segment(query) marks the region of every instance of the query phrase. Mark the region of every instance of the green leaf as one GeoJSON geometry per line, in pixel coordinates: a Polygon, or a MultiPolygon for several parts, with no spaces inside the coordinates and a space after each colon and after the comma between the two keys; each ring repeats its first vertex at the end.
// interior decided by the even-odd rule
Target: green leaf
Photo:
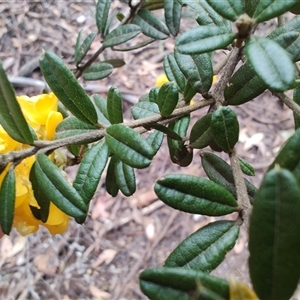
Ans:
{"type": "MultiPolygon", "coordinates": [[[[189,300],[196,299],[192,296],[198,294],[202,286],[209,289],[224,298],[229,300],[229,285],[227,281],[223,279],[209,275],[209,274],[199,271],[181,268],[169,268],[166,267],[162,268],[145,269],[139,276],[140,280],[140,286],[142,291],[149,299],[156,300],[189,300]]],[[[205,298],[196,298],[199,299],[207,299],[205,298]]]]}
{"type": "Polygon", "coordinates": [[[190,102],[197,92],[193,89],[190,83],[189,78],[187,82],[183,93],[184,99],[185,102],[188,103],[190,102]]]}
{"type": "MultiPolygon", "coordinates": [[[[177,85],[181,93],[182,92],[183,92],[185,88],[186,82],[185,76],[184,75],[180,69],[177,63],[177,62],[172,54],[168,54],[164,59],[163,62],[164,70],[167,77],[169,81],[174,81],[177,85]]],[[[168,1],[164,2],[167,3],[168,1]]],[[[176,1],[178,0],[174,0],[176,1]]]]}
{"type": "Polygon", "coordinates": [[[79,166],[76,177],[73,183],[73,186],[85,202],[87,205],[94,195],[104,169],[107,163],[109,155],[109,150],[107,145],[102,141],[100,141],[92,146],[86,153],[83,158],[79,166]]]}
{"type": "Polygon", "coordinates": [[[199,214],[211,216],[217,216],[229,214],[238,210],[237,203],[233,196],[225,189],[217,184],[209,180],[195,176],[178,174],[174,174],[170,175],[166,175],[155,183],[155,192],[159,199],[168,205],[176,209],[195,214],[199,214]]]}
{"type": "Polygon", "coordinates": [[[107,48],[108,47],[112,47],[126,42],[138,35],[141,31],[140,27],[134,24],[127,24],[119,26],[110,32],[105,38],[103,42],[103,47],[107,48]]]}
{"type": "Polygon", "coordinates": [[[39,207],[39,208],[35,206],[30,205],[30,208],[33,214],[37,219],[43,221],[41,222],[46,223],[48,219],[50,207],[50,202],[51,202],[48,196],[47,195],[47,191],[46,191],[40,187],[39,182],[38,174],[36,174],[37,164],[38,163],[34,163],[30,170],[29,179],[32,184],[33,189],[34,197],[36,200],[39,207]]]}
{"type": "MultiPolygon", "coordinates": [[[[236,189],[234,181],[234,178],[231,166],[222,159],[216,155],[212,153],[206,152],[201,152],[201,160],[202,166],[205,172],[209,179],[215,182],[227,190],[237,199],[236,189]]],[[[252,204],[253,198],[257,190],[255,186],[250,183],[247,179],[244,178],[249,198],[252,204]]]]}
{"type": "Polygon", "coordinates": [[[106,125],[111,125],[110,121],[108,120],[109,118],[107,108],[107,100],[100,95],[96,94],[93,94],[91,98],[94,103],[95,107],[97,111],[98,117],[98,122],[102,123],[106,125]]]}
{"type": "Polygon", "coordinates": [[[191,55],[204,53],[227,47],[235,38],[235,34],[228,30],[222,27],[218,27],[213,25],[205,25],[207,26],[202,26],[187,31],[177,38],[176,43],[176,50],[183,54],[189,54],[191,55]]]}
{"type": "Polygon", "coordinates": [[[248,1],[244,1],[245,5],[245,13],[249,14],[247,15],[251,17],[252,17],[256,8],[258,5],[260,1],[261,0],[246,0],[248,1]]]}
{"type": "Polygon", "coordinates": [[[278,16],[288,11],[292,6],[296,4],[300,0],[284,0],[286,1],[278,0],[261,0],[258,4],[254,12],[253,17],[256,21],[258,23],[263,22],[278,16]]]}
{"type": "Polygon", "coordinates": [[[243,173],[249,176],[254,176],[255,174],[255,170],[252,165],[250,165],[247,161],[242,158],[239,157],[238,159],[239,159],[240,166],[243,173]]]}
{"type": "Polygon", "coordinates": [[[120,91],[115,87],[111,86],[108,92],[107,99],[107,111],[109,119],[112,125],[113,124],[122,123],[123,121],[123,116],[122,99],[120,91]]]}
{"type": "Polygon", "coordinates": [[[225,258],[225,256],[234,246],[239,235],[239,231],[240,227],[234,221],[216,221],[218,222],[211,223],[201,228],[195,232],[178,245],[168,257],[165,262],[164,267],[183,267],[189,269],[201,270],[203,272],[210,272],[216,268],[225,258]]]}
{"type": "Polygon", "coordinates": [[[87,207],[84,201],[76,190],[67,180],[62,174],[60,170],[52,163],[46,155],[42,154],[38,154],[36,157],[35,168],[35,173],[36,179],[32,183],[33,190],[39,189],[43,190],[43,195],[49,199],[52,202],[61,210],[70,216],[76,218],[80,218],[85,217],[87,211],[87,207]]]}
{"type": "Polygon", "coordinates": [[[107,77],[111,74],[113,70],[113,66],[110,64],[103,62],[98,62],[100,63],[95,63],[91,66],[86,69],[83,74],[83,78],[86,80],[99,80],[107,77]]]}
{"type": "Polygon", "coordinates": [[[238,140],[239,136],[239,125],[236,114],[231,108],[222,106],[217,109],[217,110],[213,112],[210,125],[212,134],[214,139],[218,146],[222,148],[226,152],[231,152],[238,140]]]}
{"type": "Polygon", "coordinates": [[[133,22],[141,28],[141,30],[145,35],[155,39],[162,40],[163,40],[169,37],[169,32],[167,26],[157,17],[151,12],[149,10],[141,8],[138,12],[133,21],[133,22]]]}
{"type": "Polygon", "coordinates": [[[157,153],[161,146],[163,141],[164,135],[162,132],[156,130],[152,132],[151,132],[149,136],[147,137],[147,141],[153,149],[154,151],[154,156],[157,153]]]}
{"type": "Polygon", "coordinates": [[[170,32],[173,36],[177,35],[179,31],[180,25],[181,16],[182,6],[178,0],[173,0],[175,1],[164,1],[164,14],[166,22],[166,24],[170,32]]]}
{"type": "Polygon", "coordinates": [[[105,36],[107,34],[108,28],[107,23],[109,14],[109,10],[111,5],[111,0],[99,0],[97,1],[96,10],[96,23],[99,33],[103,36],[105,36]]]}
{"type": "Polygon", "coordinates": [[[78,36],[76,45],[75,50],[75,61],[76,65],[79,65],[82,60],[83,60],[87,53],[90,49],[90,47],[94,40],[96,36],[96,33],[90,33],[80,45],[77,45],[77,43],[80,43],[81,35],[81,31],[80,34],[78,36]]]}
{"type": "Polygon", "coordinates": [[[81,121],[75,117],[69,117],[65,119],[62,122],[57,125],[56,130],[55,139],[59,139],[69,137],[76,136],[80,134],[83,134],[95,131],[96,130],[100,130],[95,127],[96,126],[90,125],[81,121]]]}
{"type": "Polygon", "coordinates": [[[116,182],[119,188],[124,195],[128,197],[132,195],[136,190],[136,186],[134,169],[128,165],[119,160],[118,160],[115,165],[115,172],[116,182]]]}
{"type": "Polygon", "coordinates": [[[141,119],[155,115],[159,115],[160,114],[158,105],[156,103],[152,102],[148,102],[144,101],[145,102],[138,102],[134,105],[132,106],[131,111],[132,115],[134,119],[141,119]]]}
{"type": "Polygon", "coordinates": [[[238,17],[244,13],[244,1],[240,0],[222,0],[222,3],[218,0],[206,0],[219,14],[225,18],[234,22],[238,19],[238,17]]]}
{"type": "Polygon", "coordinates": [[[256,194],[252,214],[250,219],[249,246],[250,255],[249,262],[250,276],[255,291],[260,299],[268,299],[277,300],[290,299],[296,289],[300,275],[300,258],[299,254],[300,250],[300,233],[299,229],[300,225],[300,200],[299,202],[300,189],[298,183],[290,171],[278,168],[267,172],[263,180],[261,186],[256,194]]]}
{"type": "MultiPolygon", "coordinates": [[[[300,87],[298,87],[294,89],[293,97],[293,101],[297,104],[300,105],[300,87]]],[[[295,129],[298,129],[300,126],[300,116],[293,112],[294,121],[295,125],[295,129]]]]}
{"type": "Polygon", "coordinates": [[[74,59],[76,64],[78,64],[78,58],[80,55],[80,49],[82,38],[82,30],[80,30],[77,36],[76,45],[75,43],[75,48],[74,59]]]}
{"type": "MultiPolygon", "coordinates": [[[[157,98],[159,90],[159,87],[155,87],[151,89],[148,95],[148,100],[146,100],[152,102],[157,103],[157,98]]],[[[141,101],[141,100],[142,99],[138,100],[141,101]]]]}
{"type": "Polygon", "coordinates": [[[97,124],[97,113],[90,99],[84,90],[80,85],[70,70],[65,66],[60,58],[53,53],[45,51],[43,57],[40,61],[40,67],[45,79],[52,90],[59,99],[77,118],[86,123],[91,124],[97,124]]]}
{"type": "Polygon", "coordinates": [[[10,168],[4,178],[1,185],[0,192],[0,222],[3,233],[9,235],[13,224],[14,213],[16,193],[16,180],[14,170],[13,168],[10,168]]]}
{"type": "Polygon", "coordinates": [[[192,148],[200,149],[204,148],[210,144],[210,143],[213,139],[213,137],[210,126],[211,121],[212,113],[208,113],[208,114],[204,116],[195,123],[191,130],[189,141],[190,141],[190,145],[188,145],[192,148]]]}
{"type": "Polygon", "coordinates": [[[108,59],[103,61],[103,63],[106,63],[111,65],[115,68],[118,68],[124,66],[126,64],[124,60],[122,59],[114,58],[116,59],[108,59]]]}
{"type": "Polygon", "coordinates": [[[113,197],[116,197],[118,193],[119,189],[115,172],[115,167],[117,163],[120,160],[114,155],[113,155],[110,160],[107,170],[106,179],[105,183],[107,192],[113,197]]]}
{"type": "Polygon", "coordinates": [[[207,93],[211,86],[212,85],[213,71],[212,63],[210,54],[206,53],[198,55],[187,55],[181,54],[175,50],[175,58],[177,62],[180,69],[185,76],[193,90],[203,94],[203,93],[207,93]]]}
{"type": "Polygon", "coordinates": [[[144,138],[138,133],[132,129],[128,127],[119,124],[115,124],[107,128],[106,133],[105,139],[109,147],[111,152],[115,154],[120,160],[134,168],[144,168],[149,166],[154,155],[154,150],[144,138]]]}
{"type": "Polygon", "coordinates": [[[17,101],[15,97],[14,91],[10,82],[9,81],[0,61],[0,123],[11,138],[21,143],[28,144],[33,144],[34,139],[29,127],[22,113],[20,106],[17,101]]]}
{"type": "Polygon", "coordinates": [[[287,52],[277,43],[267,38],[253,36],[246,40],[245,51],[246,55],[258,76],[265,82],[268,87],[276,91],[285,91],[291,86],[295,79],[295,68],[293,63],[287,52]]]}
{"type": "Polygon", "coordinates": [[[157,102],[160,112],[160,113],[163,117],[167,117],[172,114],[172,113],[176,107],[179,99],[179,95],[178,91],[177,86],[174,82],[167,82],[163,84],[159,90],[157,98],[157,102]]]}
{"type": "Polygon", "coordinates": [[[188,115],[181,118],[176,121],[169,123],[168,128],[171,132],[174,132],[178,137],[179,135],[180,139],[176,138],[177,137],[170,134],[169,133],[167,139],[170,157],[172,162],[179,165],[180,166],[185,167],[189,165],[192,161],[193,157],[193,152],[189,149],[188,149],[183,141],[182,141],[184,137],[186,137],[187,132],[190,121],[190,116],[188,115]]]}

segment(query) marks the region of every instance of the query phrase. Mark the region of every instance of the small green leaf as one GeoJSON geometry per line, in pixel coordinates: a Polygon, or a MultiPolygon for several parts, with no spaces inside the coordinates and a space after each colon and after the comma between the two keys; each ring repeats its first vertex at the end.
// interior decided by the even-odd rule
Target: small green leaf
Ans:
{"type": "Polygon", "coordinates": [[[105,36],[107,34],[108,30],[107,22],[108,20],[109,12],[111,4],[111,0],[99,0],[97,1],[96,10],[96,23],[99,33],[103,36],[105,36]]]}
{"type": "Polygon", "coordinates": [[[52,163],[46,155],[42,154],[38,154],[36,158],[35,167],[35,173],[36,179],[32,183],[33,190],[40,189],[43,191],[43,195],[49,199],[52,202],[61,210],[70,216],[76,218],[80,218],[85,217],[87,211],[87,207],[84,201],[76,190],[67,180],[62,174],[60,170],[52,163]]]}
{"type": "Polygon", "coordinates": [[[177,104],[179,99],[179,95],[178,91],[177,86],[174,82],[165,82],[159,90],[158,94],[157,99],[158,106],[160,110],[160,114],[164,117],[167,117],[172,114],[172,113],[176,107],[177,104]]]}
{"type": "Polygon", "coordinates": [[[28,144],[33,144],[34,138],[26,121],[22,113],[20,106],[17,101],[15,97],[14,91],[10,82],[9,81],[0,61],[0,123],[11,138],[21,143],[28,144]]]}
{"type": "Polygon", "coordinates": [[[103,61],[103,63],[105,63],[109,64],[113,66],[113,68],[118,68],[124,66],[126,64],[124,60],[122,59],[114,58],[116,59],[108,59],[103,61]]]}
{"type": "Polygon", "coordinates": [[[159,90],[159,87],[155,87],[151,89],[148,95],[148,101],[152,102],[157,103],[157,98],[159,90]]]}
{"type": "MultiPolygon", "coordinates": [[[[298,87],[294,89],[293,100],[296,104],[300,105],[300,87],[298,87]]],[[[300,116],[295,113],[293,113],[294,121],[295,125],[295,129],[298,129],[300,126],[300,116]]]]}
{"type": "Polygon", "coordinates": [[[90,99],[84,90],[80,85],[70,70],[65,66],[60,58],[53,53],[45,51],[43,58],[40,61],[40,67],[45,79],[52,90],[62,103],[79,119],[86,123],[91,124],[97,124],[97,113],[90,99]]]}
{"type": "Polygon", "coordinates": [[[78,34],[76,42],[75,47],[74,59],[76,64],[78,64],[78,58],[80,55],[80,49],[82,38],[82,30],[80,30],[78,34]]]}
{"type": "Polygon", "coordinates": [[[123,121],[122,99],[120,91],[115,87],[110,87],[107,97],[107,114],[108,112],[109,121],[113,124],[122,123],[123,121]]]}
{"type": "Polygon", "coordinates": [[[69,117],[65,119],[62,122],[57,125],[56,130],[55,139],[59,139],[69,137],[76,136],[80,134],[88,133],[93,131],[98,130],[95,126],[85,123],[81,121],[75,117],[69,117]]]}
{"type": "Polygon", "coordinates": [[[94,145],[87,151],[82,160],[79,166],[76,177],[73,183],[73,186],[84,200],[87,205],[94,195],[102,174],[105,167],[107,163],[109,155],[109,150],[107,146],[102,140],[94,145]]]}
{"type": "MultiPolygon", "coordinates": [[[[87,53],[90,49],[90,47],[94,40],[96,36],[96,33],[92,32],[94,33],[90,33],[81,44],[77,47],[77,43],[76,42],[75,53],[75,61],[76,65],[79,65],[82,60],[83,60],[87,53]]],[[[78,34],[77,42],[80,43],[81,33],[81,31],[79,35],[78,34]]]]}
{"type": "Polygon", "coordinates": [[[210,272],[216,268],[225,258],[225,256],[234,246],[239,235],[239,231],[240,227],[234,221],[216,221],[218,222],[211,223],[201,228],[195,232],[178,245],[168,257],[165,262],[165,267],[183,267],[189,269],[201,270],[203,272],[210,272]]]}
{"type": "Polygon", "coordinates": [[[140,27],[134,24],[127,24],[119,26],[110,32],[105,38],[103,42],[103,47],[108,48],[106,47],[111,47],[124,43],[138,35],[141,32],[140,27]]]}
{"type": "Polygon", "coordinates": [[[239,159],[240,166],[243,173],[249,176],[254,176],[255,174],[255,170],[247,161],[242,158],[239,157],[238,159],[239,159]]]}
{"type": "Polygon", "coordinates": [[[249,264],[251,280],[255,291],[260,299],[270,299],[275,300],[290,299],[296,289],[300,275],[300,258],[299,254],[300,250],[300,233],[299,229],[300,225],[300,200],[299,202],[300,189],[298,183],[290,171],[278,168],[267,172],[260,187],[255,196],[252,214],[250,220],[249,243],[249,249],[250,253],[249,264]]]}
{"type": "Polygon", "coordinates": [[[222,106],[217,109],[217,110],[213,112],[211,119],[211,123],[210,125],[212,134],[214,139],[218,146],[222,148],[226,152],[231,152],[238,140],[239,136],[239,125],[236,114],[231,108],[222,106]]]}
{"type": "MultiPolygon", "coordinates": [[[[201,152],[201,160],[203,168],[205,172],[209,179],[215,182],[227,190],[237,199],[236,189],[235,185],[234,178],[231,166],[222,159],[216,155],[212,153],[206,152],[201,152]]],[[[250,183],[247,179],[244,178],[249,198],[250,198],[251,203],[257,190],[255,186],[250,183]]]]}
{"type": "Polygon", "coordinates": [[[190,137],[190,145],[188,145],[192,148],[200,149],[204,148],[210,144],[210,143],[213,139],[213,137],[210,126],[211,121],[212,113],[208,113],[208,114],[204,116],[195,123],[191,130],[190,137]]]}
{"type": "Polygon", "coordinates": [[[169,32],[167,27],[160,19],[147,9],[140,9],[135,17],[133,22],[141,28],[141,30],[145,35],[155,39],[162,40],[163,40],[169,37],[169,32]]]}
{"type": "Polygon", "coordinates": [[[10,168],[4,178],[1,185],[0,192],[0,222],[3,233],[9,235],[13,224],[14,213],[16,193],[16,180],[14,170],[13,168],[10,168]]]}
{"type": "Polygon", "coordinates": [[[98,116],[98,122],[107,125],[111,125],[110,121],[108,120],[109,118],[107,110],[107,100],[100,95],[96,94],[93,94],[91,98],[94,103],[98,116]]]}
{"type": "MultiPolygon", "coordinates": [[[[209,275],[209,274],[199,271],[181,268],[168,268],[166,267],[162,268],[145,269],[139,276],[141,290],[149,299],[156,300],[189,300],[196,299],[192,296],[198,294],[202,286],[209,289],[225,299],[229,299],[229,285],[227,281],[223,279],[209,275]]],[[[199,299],[208,299],[206,298],[196,298],[199,299]]]]}
{"type": "Polygon", "coordinates": [[[151,132],[149,136],[148,136],[146,140],[150,144],[154,151],[154,156],[157,153],[161,146],[163,141],[164,135],[162,132],[156,130],[152,132],[151,132]]]}
{"type": "Polygon", "coordinates": [[[119,160],[118,160],[115,165],[115,172],[116,182],[119,188],[124,195],[128,197],[132,195],[136,190],[136,185],[134,169],[128,165],[119,160]]]}
{"type": "Polygon", "coordinates": [[[266,21],[278,16],[288,11],[292,6],[296,4],[300,0],[284,0],[286,1],[278,0],[261,0],[256,7],[256,8],[253,14],[253,17],[256,21],[258,23],[266,21]]]}
{"type": "Polygon", "coordinates": [[[180,26],[181,15],[182,7],[181,3],[177,0],[173,0],[175,1],[164,1],[164,14],[166,22],[166,24],[170,32],[174,37],[178,34],[180,26]]]}
{"type": "Polygon", "coordinates": [[[203,94],[204,93],[208,92],[212,84],[213,72],[212,62],[210,54],[206,53],[198,55],[187,55],[181,54],[175,50],[175,58],[177,62],[180,69],[185,76],[193,90],[203,94]]]}
{"type": "Polygon", "coordinates": [[[91,66],[86,69],[83,74],[83,78],[86,80],[99,80],[107,77],[111,74],[113,70],[113,66],[110,64],[103,62],[99,62],[101,63],[95,63],[91,66]]]}
{"type": "Polygon", "coordinates": [[[131,108],[131,112],[134,119],[140,119],[148,117],[155,115],[159,115],[160,114],[158,105],[156,103],[152,102],[148,102],[144,101],[145,102],[138,102],[131,108]]]}
{"type": "Polygon", "coordinates": [[[207,26],[202,26],[187,31],[177,38],[176,43],[176,50],[183,54],[189,54],[191,55],[204,53],[227,47],[235,38],[235,34],[230,30],[225,29],[225,28],[212,25],[205,25],[207,26]]]}
{"type": "Polygon", "coordinates": [[[295,79],[295,68],[293,63],[287,52],[277,43],[267,38],[253,36],[246,40],[245,51],[246,55],[258,76],[265,82],[268,87],[276,91],[285,91],[291,86],[295,79]]]}
{"type": "Polygon", "coordinates": [[[115,166],[119,160],[115,155],[112,155],[112,156],[108,165],[105,184],[107,192],[113,197],[116,197],[118,193],[119,189],[115,172],[115,166]]]}
{"type": "Polygon", "coordinates": [[[138,133],[132,129],[123,125],[119,124],[115,124],[107,128],[106,133],[105,139],[109,147],[111,152],[115,154],[120,160],[134,168],[145,168],[150,164],[152,159],[154,155],[154,150],[144,138],[138,133]]]}
{"type": "Polygon", "coordinates": [[[240,0],[222,0],[222,3],[218,0],[206,0],[220,15],[229,20],[233,21],[233,22],[237,20],[239,16],[243,14],[244,10],[244,1],[240,0]]]}
{"type": "Polygon", "coordinates": [[[159,199],[168,205],[176,209],[195,214],[199,214],[211,216],[217,216],[229,214],[238,210],[237,203],[233,196],[225,189],[217,184],[209,180],[195,176],[178,174],[171,175],[167,175],[155,183],[155,192],[159,199]]]}

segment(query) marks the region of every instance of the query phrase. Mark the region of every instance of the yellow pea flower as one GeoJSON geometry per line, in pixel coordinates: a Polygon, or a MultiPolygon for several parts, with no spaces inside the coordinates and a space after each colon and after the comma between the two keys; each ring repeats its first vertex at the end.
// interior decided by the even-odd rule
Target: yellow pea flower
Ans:
{"type": "MultiPolygon", "coordinates": [[[[34,196],[29,176],[30,170],[35,160],[34,155],[25,159],[15,168],[16,184],[16,195],[14,216],[13,225],[21,235],[25,235],[36,232],[41,225],[47,228],[51,234],[63,233],[67,229],[69,222],[69,216],[64,213],[52,203],[50,205],[48,221],[44,223],[34,217],[30,209],[30,205],[39,208],[39,206],[34,196]]],[[[50,94],[44,94],[32,97],[22,96],[16,97],[26,120],[35,131],[39,139],[46,140],[52,140],[54,136],[56,126],[63,120],[63,116],[57,111],[58,98],[52,93],[50,94]]],[[[28,146],[15,141],[7,134],[0,124],[0,153],[7,153],[7,152],[25,149],[28,146]]],[[[8,165],[6,169],[0,176],[0,186],[9,167],[8,165]]]]}

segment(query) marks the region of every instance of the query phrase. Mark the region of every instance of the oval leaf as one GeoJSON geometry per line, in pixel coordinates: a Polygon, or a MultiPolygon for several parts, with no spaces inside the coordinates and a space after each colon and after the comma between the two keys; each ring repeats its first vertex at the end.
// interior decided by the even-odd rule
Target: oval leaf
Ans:
{"type": "Polygon", "coordinates": [[[108,48],[106,47],[111,47],[124,43],[138,35],[141,32],[140,27],[134,24],[127,24],[119,26],[110,32],[105,38],[103,43],[103,47],[108,48]]]}
{"type": "Polygon", "coordinates": [[[277,43],[267,38],[253,36],[246,40],[245,51],[246,55],[258,76],[265,82],[268,87],[276,91],[285,91],[291,86],[295,79],[295,70],[294,65],[291,59],[286,51],[277,43]]]}
{"type": "Polygon", "coordinates": [[[165,261],[165,267],[183,267],[189,269],[201,270],[203,272],[210,272],[216,268],[224,259],[226,254],[233,248],[239,235],[239,227],[234,221],[216,221],[218,222],[211,223],[201,228],[187,238],[177,246],[165,261]]]}
{"type": "Polygon", "coordinates": [[[199,54],[224,48],[228,46],[235,38],[235,34],[228,30],[224,28],[211,25],[207,25],[205,26],[201,26],[187,31],[177,38],[176,43],[176,50],[181,53],[186,54],[199,54]]]}
{"type": "Polygon", "coordinates": [[[0,222],[3,233],[9,235],[13,224],[14,210],[15,206],[16,190],[16,180],[14,170],[13,168],[10,168],[4,178],[1,185],[0,192],[0,222]]]}
{"type": "Polygon", "coordinates": [[[158,198],[168,205],[176,209],[195,214],[199,214],[211,216],[225,215],[238,210],[237,203],[233,196],[226,190],[222,187],[215,183],[206,179],[195,176],[174,174],[175,175],[167,175],[155,183],[155,193],[157,194],[158,198]]]}
{"type": "Polygon", "coordinates": [[[136,190],[136,185],[134,169],[128,165],[119,160],[118,160],[115,165],[115,173],[117,185],[123,194],[128,197],[132,195],[136,190]]]}
{"type": "Polygon", "coordinates": [[[154,155],[154,150],[144,138],[138,133],[132,129],[122,125],[116,124],[109,127],[106,132],[105,139],[109,147],[111,152],[115,154],[118,158],[127,164],[135,168],[145,168],[150,164],[152,159],[154,155]]]}
{"type": "Polygon", "coordinates": [[[211,129],[213,137],[218,146],[219,146],[226,152],[231,152],[238,140],[239,136],[239,125],[236,114],[231,108],[222,106],[217,109],[217,110],[213,112],[211,120],[211,129]]]}
{"type": "Polygon", "coordinates": [[[92,146],[89,150],[84,156],[79,166],[76,177],[73,183],[73,187],[75,188],[87,205],[94,195],[96,190],[103,171],[107,163],[109,155],[109,150],[107,145],[102,141],[92,146]]]}
{"type": "Polygon", "coordinates": [[[122,123],[123,121],[123,116],[122,99],[120,91],[115,87],[111,87],[108,92],[107,99],[107,111],[109,119],[112,125],[113,124],[122,123]]]}
{"type": "Polygon", "coordinates": [[[108,21],[109,11],[111,4],[111,0],[99,0],[97,1],[96,10],[96,23],[99,33],[103,36],[105,36],[108,30],[107,21],[108,21]]]}
{"type": "Polygon", "coordinates": [[[290,171],[278,168],[270,171],[266,174],[260,187],[255,196],[252,214],[250,219],[249,246],[250,255],[249,260],[250,275],[254,289],[260,299],[270,299],[275,300],[290,299],[296,289],[300,275],[300,258],[299,254],[300,250],[300,231],[298,230],[300,226],[300,200],[299,202],[300,189],[298,183],[290,171]]]}
{"type": "Polygon", "coordinates": [[[17,101],[11,84],[9,81],[0,61],[0,123],[6,132],[15,140],[21,143],[28,144],[33,144],[34,139],[29,127],[22,113],[20,106],[17,101]]]}
{"type": "Polygon", "coordinates": [[[180,26],[181,15],[182,7],[181,3],[177,0],[173,0],[175,1],[164,1],[164,14],[166,22],[166,24],[170,32],[174,37],[178,34],[180,26]]]}
{"type": "Polygon", "coordinates": [[[91,66],[86,69],[83,74],[83,78],[86,80],[99,80],[107,77],[111,74],[113,70],[113,66],[110,64],[102,62],[98,63],[95,63],[91,66]]]}
{"type": "Polygon", "coordinates": [[[40,67],[43,74],[47,82],[51,89],[63,104],[79,119],[86,123],[93,124],[97,124],[97,113],[90,99],[84,90],[80,85],[70,70],[65,66],[60,58],[53,53],[49,52],[45,52],[43,57],[40,61],[40,67]]]}
{"type": "Polygon", "coordinates": [[[165,117],[169,116],[174,110],[175,109],[179,99],[179,95],[178,91],[177,86],[174,82],[165,82],[159,90],[157,98],[157,102],[162,116],[165,117]]]}
{"type": "Polygon", "coordinates": [[[233,21],[233,22],[237,20],[239,16],[243,14],[244,10],[244,1],[240,0],[222,0],[222,3],[218,0],[206,0],[220,15],[229,20],[233,21]]]}

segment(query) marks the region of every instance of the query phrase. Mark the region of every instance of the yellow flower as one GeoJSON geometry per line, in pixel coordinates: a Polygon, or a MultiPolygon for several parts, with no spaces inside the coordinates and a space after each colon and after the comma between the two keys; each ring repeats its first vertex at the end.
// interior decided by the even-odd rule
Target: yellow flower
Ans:
{"type": "MultiPolygon", "coordinates": [[[[69,222],[69,217],[55,206],[52,202],[50,205],[48,221],[44,223],[34,217],[29,206],[40,208],[34,196],[29,176],[30,170],[35,160],[34,155],[25,159],[15,168],[16,184],[16,195],[14,217],[13,225],[21,235],[26,235],[37,231],[40,225],[45,226],[51,234],[63,233],[67,229],[69,222]]],[[[35,131],[39,139],[50,140],[54,137],[56,127],[63,119],[62,115],[57,110],[57,106],[58,100],[52,92],[51,94],[44,94],[32,97],[22,96],[17,97],[23,113],[26,120],[35,131]]],[[[0,153],[6,153],[11,151],[21,150],[27,148],[28,146],[15,141],[8,135],[0,124],[0,153]]],[[[0,176],[0,186],[9,167],[8,165],[6,169],[0,176]]]]}

